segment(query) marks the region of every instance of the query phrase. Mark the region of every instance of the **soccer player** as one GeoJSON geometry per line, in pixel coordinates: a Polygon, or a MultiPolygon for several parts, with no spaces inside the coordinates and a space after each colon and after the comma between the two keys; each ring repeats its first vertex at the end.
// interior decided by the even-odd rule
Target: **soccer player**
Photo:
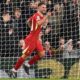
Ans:
{"type": "Polygon", "coordinates": [[[24,62],[30,55],[35,49],[37,50],[38,54],[34,55],[32,59],[27,63],[27,74],[29,74],[29,69],[30,65],[34,64],[36,62],[42,58],[44,55],[45,57],[45,54],[42,44],[39,39],[39,36],[42,26],[48,18],[50,15],[51,17],[51,12],[47,12],[47,8],[45,4],[46,3],[40,2],[38,5],[38,7],[37,12],[32,15],[34,16],[32,16],[28,19],[28,23],[31,29],[30,34],[24,39],[24,43],[25,43],[23,46],[23,50],[22,55],[18,60],[11,71],[11,77],[14,77],[15,79],[15,75],[17,71],[21,66],[24,62]]]}

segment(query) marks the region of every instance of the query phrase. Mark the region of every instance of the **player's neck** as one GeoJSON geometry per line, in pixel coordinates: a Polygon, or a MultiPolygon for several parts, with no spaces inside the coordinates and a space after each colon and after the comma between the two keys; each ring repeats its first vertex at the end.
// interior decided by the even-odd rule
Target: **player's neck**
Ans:
{"type": "Polygon", "coordinates": [[[40,11],[36,12],[42,17],[44,16],[40,11]]]}

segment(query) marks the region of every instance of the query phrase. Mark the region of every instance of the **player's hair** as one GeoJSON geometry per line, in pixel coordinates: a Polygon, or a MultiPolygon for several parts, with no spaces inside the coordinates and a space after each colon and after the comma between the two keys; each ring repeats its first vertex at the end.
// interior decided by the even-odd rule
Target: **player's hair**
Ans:
{"type": "Polygon", "coordinates": [[[38,7],[42,5],[47,5],[43,2],[39,2],[41,3],[38,3],[38,7]]]}

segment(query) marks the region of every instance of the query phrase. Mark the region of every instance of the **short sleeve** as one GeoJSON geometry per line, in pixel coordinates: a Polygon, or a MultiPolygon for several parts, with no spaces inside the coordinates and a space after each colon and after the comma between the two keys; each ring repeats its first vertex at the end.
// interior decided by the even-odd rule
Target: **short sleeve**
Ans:
{"type": "Polygon", "coordinates": [[[34,14],[33,19],[35,22],[40,21],[40,16],[39,15],[35,15],[34,14]]]}

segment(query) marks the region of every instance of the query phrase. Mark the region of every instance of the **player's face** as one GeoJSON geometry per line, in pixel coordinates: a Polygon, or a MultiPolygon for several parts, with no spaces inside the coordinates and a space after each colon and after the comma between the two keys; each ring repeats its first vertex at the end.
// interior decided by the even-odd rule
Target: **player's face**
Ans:
{"type": "Polygon", "coordinates": [[[46,5],[43,5],[39,6],[39,11],[43,14],[45,14],[47,10],[47,9],[46,5]]]}

